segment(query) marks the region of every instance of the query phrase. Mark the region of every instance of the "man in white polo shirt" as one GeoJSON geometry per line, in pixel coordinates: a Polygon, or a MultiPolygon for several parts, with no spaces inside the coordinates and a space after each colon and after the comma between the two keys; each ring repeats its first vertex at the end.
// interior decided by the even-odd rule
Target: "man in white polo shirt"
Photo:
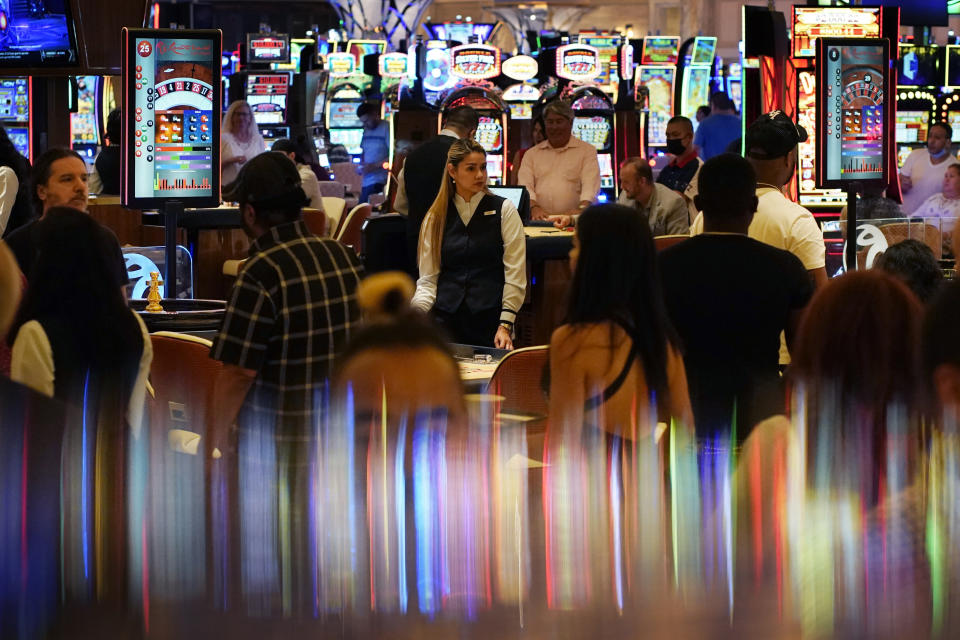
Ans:
{"type": "Polygon", "coordinates": [[[574,112],[568,104],[558,99],[545,105],[544,118],[547,140],[527,150],[520,168],[518,182],[527,188],[531,201],[531,217],[536,220],[551,220],[558,226],[568,226],[577,214],[593,202],[600,188],[600,172],[596,149],[590,144],[582,141],[572,135],[574,112]]]}
{"type": "Polygon", "coordinates": [[[911,215],[931,196],[941,192],[944,178],[947,169],[958,162],[951,149],[952,127],[943,121],[930,125],[925,147],[912,151],[906,159],[900,171],[900,181],[903,198],[902,212],[906,215],[911,215]]]}

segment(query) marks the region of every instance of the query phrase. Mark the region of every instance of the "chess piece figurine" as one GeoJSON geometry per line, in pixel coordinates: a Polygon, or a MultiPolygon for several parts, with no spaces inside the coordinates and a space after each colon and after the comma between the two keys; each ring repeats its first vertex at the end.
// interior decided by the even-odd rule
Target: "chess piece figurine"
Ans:
{"type": "Polygon", "coordinates": [[[164,310],[160,303],[162,299],[159,292],[159,286],[164,283],[159,278],[159,272],[153,271],[150,274],[150,281],[149,290],[147,298],[148,303],[145,309],[148,312],[163,312],[164,310]]]}

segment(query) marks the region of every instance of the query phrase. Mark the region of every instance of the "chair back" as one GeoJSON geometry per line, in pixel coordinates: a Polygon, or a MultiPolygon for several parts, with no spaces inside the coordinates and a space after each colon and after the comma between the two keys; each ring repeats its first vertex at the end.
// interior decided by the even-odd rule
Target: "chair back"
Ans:
{"type": "Polygon", "coordinates": [[[358,170],[357,165],[352,162],[340,162],[338,163],[333,163],[330,168],[336,181],[344,184],[347,192],[357,196],[362,192],[362,177],[358,170]]]}
{"type": "Polygon", "coordinates": [[[325,212],[317,209],[309,208],[302,209],[302,217],[305,225],[310,232],[319,237],[325,237],[328,223],[325,212]]]}
{"type": "Polygon", "coordinates": [[[509,353],[500,361],[491,378],[487,388],[488,393],[495,394],[503,397],[500,414],[516,414],[534,417],[539,421],[545,419],[548,413],[548,401],[541,384],[545,367],[549,361],[549,346],[542,345],[517,349],[509,353]]]}
{"type": "Polygon", "coordinates": [[[361,234],[365,273],[368,274],[392,270],[405,271],[407,267],[406,242],[406,217],[396,213],[391,213],[368,218],[362,225],[361,234]]]}
{"type": "Polygon", "coordinates": [[[343,221],[337,232],[335,239],[344,244],[353,248],[358,254],[361,253],[361,232],[364,223],[371,214],[372,210],[371,204],[359,204],[353,208],[343,221]]]}
{"type": "Polygon", "coordinates": [[[336,231],[339,227],[343,216],[346,205],[346,201],[342,198],[323,197],[324,212],[327,218],[326,229],[329,237],[334,237],[336,231]]]}
{"type": "Polygon", "coordinates": [[[655,248],[658,252],[690,238],[690,235],[678,234],[676,235],[667,235],[654,237],[655,248]]]}
{"type": "Polygon", "coordinates": [[[321,181],[319,184],[319,191],[321,196],[326,197],[344,198],[346,190],[346,186],[342,183],[334,181],[321,181]]]}

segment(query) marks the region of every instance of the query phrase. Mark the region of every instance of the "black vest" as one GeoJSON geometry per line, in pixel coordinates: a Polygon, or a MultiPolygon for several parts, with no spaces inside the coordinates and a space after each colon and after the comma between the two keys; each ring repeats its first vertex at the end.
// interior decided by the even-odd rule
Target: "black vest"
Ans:
{"type": "Polygon", "coordinates": [[[435,308],[453,314],[464,301],[470,311],[474,313],[501,307],[505,279],[503,261],[504,248],[501,227],[501,208],[505,198],[486,193],[479,203],[468,225],[464,226],[452,199],[448,205],[441,250],[441,262],[435,308]]]}
{"type": "Polygon", "coordinates": [[[420,227],[427,212],[437,196],[445,170],[448,151],[456,139],[445,135],[438,135],[421,145],[408,156],[404,164],[404,184],[409,205],[409,213],[407,219],[407,232],[408,254],[416,265],[417,249],[420,227]]]}

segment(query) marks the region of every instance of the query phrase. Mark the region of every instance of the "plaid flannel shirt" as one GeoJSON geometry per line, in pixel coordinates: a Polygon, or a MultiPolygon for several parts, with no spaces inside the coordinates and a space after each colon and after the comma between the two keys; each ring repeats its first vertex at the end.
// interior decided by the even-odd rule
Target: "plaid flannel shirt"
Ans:
{"type": "Polygon", "coordinates": [[[299,221],[276,226],[253,242],[249,252],[250,258],[239,273],[228,304],[220,331],[211,348],[211,357],[225,363],[256,371],[257,375],[245,401],[243,413],[252,411],[267,419],[291,419],[296,423],[311,418],[319,407],[319,394],[330,373],[333,356],[346,343],[352,328],[361,320],[355,292],[362,275],[362,266],[353,251],[338,242],[315,236],[299,221]]]}

